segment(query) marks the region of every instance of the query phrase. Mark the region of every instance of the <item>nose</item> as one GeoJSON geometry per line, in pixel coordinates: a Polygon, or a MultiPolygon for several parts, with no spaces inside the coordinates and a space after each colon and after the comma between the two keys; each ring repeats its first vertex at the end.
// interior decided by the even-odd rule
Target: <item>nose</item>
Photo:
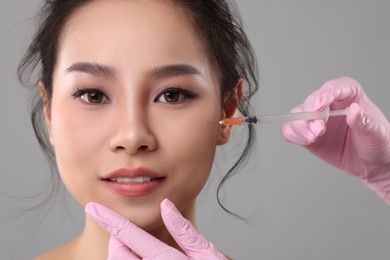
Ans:
{"type": "Polygon", "coordinates": [[[157,146],[157,141],[155,136],[151,130],[150,127],[147,116],[142,114],[135,115],[135,113],[118,113],[115,121],[112,125],[113,133],[109,141],[109,145],[110,149],[114,152],[124,152],[130,155],[134,155],[139,153],[148,152],[156,150],[157,146]]]}

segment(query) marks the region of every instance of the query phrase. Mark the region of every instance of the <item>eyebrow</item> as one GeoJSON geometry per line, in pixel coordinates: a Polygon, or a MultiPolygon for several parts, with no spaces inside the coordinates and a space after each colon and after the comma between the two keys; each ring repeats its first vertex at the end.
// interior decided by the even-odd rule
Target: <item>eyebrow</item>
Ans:
{"type": "Polygon", "coordinates": [[[67,69],[65,70],[68,72],[81,72],[89,74],[96,76],[107,78],[114,78],[115,76],[115,71],[112,67],[96,63],[83,62],[79,62],[74,64],[67,69]]]}
{"type": "MultiPolygon", "coordinates": [[[[149,79],[155,80],[183,75],[203,75],[200,71],[194,67],[186,64],[175,64],[171,65],[167,65],[159,67],[156,67],[150,70],[145,73],[145,77],[149,79]]],[[[115,68],[105,65],[96,63],[84,62],[77,62],[69,67],[65,72],[81,72],[89,74],[100,77],[109,78],[115,78],[115,68]]]]}
{"type": "Polygon", "coordinates": [[[155,80],[165,78],[173,77],[183,75],[202,75],[202,74],[199,70],[192,66],[185,64],[174,64],[172,65],[168,65],[154,68],[147,72],[145,76],[147,78],[155,80]]]}

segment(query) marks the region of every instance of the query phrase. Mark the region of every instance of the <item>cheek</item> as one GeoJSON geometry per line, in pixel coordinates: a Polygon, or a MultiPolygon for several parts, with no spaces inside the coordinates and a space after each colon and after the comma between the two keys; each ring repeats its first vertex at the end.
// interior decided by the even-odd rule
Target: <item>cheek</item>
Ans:
{"type": "Polygon", "coordinates": [[[74,157],[77,155],[86,155],[86,152],[95,149],[101,134],[101,127],[95,127],[87,122],[83,122],[79,116],[76,117],[72,115],[71,111],[63,111],[57,114],[53,114],[52,128],[53,130],[53,140],[55,148],[57,154],[63,156],[70,156],[74,157]]]}
{"type": "Polygon", "coordinates": [[[52,115],[52,137],[58,168],[62,179],[65,185],[72,194],[77,198],[78,191],[80,186],[88,187],[87,182],[89,177],[86,173],[90,172],[91,167],[99,161],[97,157],[105,143],[104,132],[104,128],[94,120],[84,116],[78,111],[73,111],[69,105],[66,109],[59,109],[67,106],[62,106],[53,106],[52,115]]]}
{"type": "Polygon", "coordinates": [[[162,145],[162,147],[171,148],[172,150],[176,150],[176,156],[180,157],[185,156],[190,157],[186,161],[200,160],[203,159],[213,157],[214,151],[216,147],[219,130],[218,122],[220,115],[218,108],[205,106],[203,109],[194,109],[190,112],[170,118],[165,118],[161,117],[160,127],[163,126],[164,131],[159,130],[160,134],[159,142],[166,143],[162,145]]]}
{"type": "Polygon", "coordinates": [[[168,158],[167,166],[175,171],[173,175],[175,186],[172,192],[176,194],[181,194],[180,198],[174,195],[170,198],[176,197],[175,203],[182,204],[180,201],[184,201],[195,198],[203,187],[209,176],[214,158],[219,130],[218,119],[219,121],[219,110],[208,110],[216,112],[207,114],[199,112],[183,118],[177,118],[173,124],[166,126],[165,130],[166,134],[160,131],[160,142],[161,146],[166,152],[166,158],[168,158]]]}

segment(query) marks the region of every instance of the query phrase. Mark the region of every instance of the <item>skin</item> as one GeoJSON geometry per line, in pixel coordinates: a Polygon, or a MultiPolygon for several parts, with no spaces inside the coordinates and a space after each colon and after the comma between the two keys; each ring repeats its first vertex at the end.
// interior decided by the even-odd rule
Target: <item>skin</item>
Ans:
{"type": "MultiPolygon", "coordinates": [[[[218,72],[208,56],[201,39],[186,14],[178,7],[162,1],[138,1],[103,0],[92,2],[77,11],[67,23],[60,42],[58,58],[53,77],[53,96],[44,111],[50,140],[55,150],[59,172],[67,189],[83,207],[92,200],[114,210],[169,245],[177,247],[161,220],[159,204],[165,198],[169,198],[187,219],[195,225],[195,205],[196,197],[204,185],[210,173],[216,146],[226,143],[230,139],[231,127],[218,125],[218,121],[225,117],[233,116],[237,108],[234,101],[221,104],[218,72]],[[165,183],[150,195],[136,197],[119,195],[106,188],[100,177],[119,168],[132,169],[145,166],[167,177],[165,183]],[[110,67],[110,74],[98,74],[69,68],[80,61],[110,67]],[[77,91],[86,87],[97,88],[104,93],[102,103],[90,104],[87,93],[80,97],[73,96],[77,91]],[[178,64],[184,64],[196,69],[197,73],[155,74],[156,69],[178,64]],[[172,85],[191,92],[194,96],[188,99],[181,93],[175,93],[172,100],[161,94],[172,85]]],[[[45,255],[41,259],[106,259],[109,234],[90,218],[86,217],[85,228],[81,235],[67,245],[45,255]]],[[[241,93],[242,81],[237,84],[238,97],[241,93]]],[[[41,84],[40,89],[44,99],[45,93],[41,84]]]]}

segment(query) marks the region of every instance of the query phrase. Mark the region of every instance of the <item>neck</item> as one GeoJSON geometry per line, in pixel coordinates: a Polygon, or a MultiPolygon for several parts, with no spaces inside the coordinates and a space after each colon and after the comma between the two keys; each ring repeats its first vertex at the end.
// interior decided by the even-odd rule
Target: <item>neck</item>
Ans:
{"type": "MultiPolygon", "coordinates": [[[[89,216],[87,214],[86,216],[85,226],[83,231],[79,237],[74,241],[74,253],[81,259],[107,259],[108,253],[108,246],[110,235],[102,226],[89,216]]],[[[182,251],[170,234],[164,225],[162,225],[154,229],[146,231],[161,241],[170,246],[182,251]]],[[[195,201],[187,207],[181,211],[182,215],[188,220],[195,226],[195,201]]]]}

